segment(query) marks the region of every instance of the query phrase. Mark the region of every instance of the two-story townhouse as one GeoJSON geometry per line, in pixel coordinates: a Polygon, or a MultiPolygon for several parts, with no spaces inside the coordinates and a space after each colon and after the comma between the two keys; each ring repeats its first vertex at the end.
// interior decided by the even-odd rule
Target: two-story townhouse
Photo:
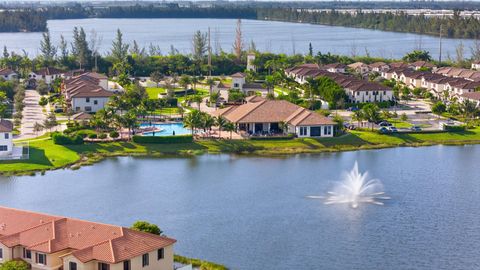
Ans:
{"type": "Polygon", "coordinates": [[[356,62],[352,64],[350,64],[349,63],[348,68],[356,73],[361,74],[363,74],[362,75],[367,73],[370,71],[370,67],[366,64],[362,62],[356,62]]]}
{"type": "Polygon", "coordinates": [[[61,86],[63,95],[64,95],[68,105],[74,112],[85,112],[92,113],[104,108],[108,102],[110,97],[114,95],[116,91],[107,90],[108,84],[108,80],[106,76],[92,72],[88,72],[65,80],[61,86]]]}
{"type": "Polygon", "coordinates": [[[390,69],[389,65],[383,62],[376,62],[369,65],[369,69],[373,72],[377,72],[381,74],[381,73],[386,71],[390,69]]]}
{"type": "Polygon", "coordinates": [[[0,78],[2,78],[7,81],[10,81],[18,79],[18,74],[14,71],[8,68],[2,68],[4,69],[0,69],[0,78]]]}
{"type": "Polygon", "coordinates": [[[38,81],[43,80],[46,84],[50,85],[51,83],[57,79],[62,78],[65,71],[56,68],[50,67],[46,67],[35,71],[33,71],[28,74],[28,83],[29,87],[35,88],[38,83],[38,81]]]}
{"type": "Polygon", "coordinates": [[[13,148],[13,139],[12,135],[13,127],[13,123],[7,120],[1,118],[0,123],[0,156],[7,156],[12,154],[13,148]]]}
{"type": "Polygon", "coordinates": [[[176,240],[166,237],[137,231],[127,228],[69,218],[31,212],[3,207],[0,207],[0,263],[12,260],[22,260],[28,263],[31,270],[173,270],[173,246],[176,240]]]}

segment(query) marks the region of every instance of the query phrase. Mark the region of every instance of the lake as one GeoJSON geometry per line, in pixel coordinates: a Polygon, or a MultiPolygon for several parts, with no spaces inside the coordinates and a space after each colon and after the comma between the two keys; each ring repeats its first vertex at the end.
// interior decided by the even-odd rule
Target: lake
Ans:
{"type": "Polygon", "coordinates": [[[234,269],[421,269],[459,270],[480,268],[480,165],[480,146],[434,146],[418,148],[403,148],[309,155],[299,155],[280,158],[248,157],[228,155],[205,155],[192,158],[171,158],[159,159],[124,157],[109,159],[93,166],[84,167],[77,171],[63,170],[47,172],[45,176],[0,178],[0,204],[7,206],[108,223],[129,226],[136,220],[145,220],[158,224],[166,234],[177,239],[176,252],[183,255],[197,257],[225,264],[234,269]],[[357,160],[361,171],[368,170],[372,178],[380,179],[390,200],[383,206],[361,204],[357,210],[344,205],[324,205],[321,200],[307,199],[307,195],[325,195],[342,176],[342,171],[350,170],[357,160]]]}
{"type": "MultiPolygon", "coordinates": [[[[310,41],[315,52],[320,51],[324,53],[328,52],[347,55],[365,55],[367,50],[370,55],[388,58],[401,58],[408,52],[420,48],[430,51],[433,57],[438,58],[439,46],[439,39],[435,37],[412,34],[388,32],[364,29],[281,22],[246,20],[242,21],[244,41],[247,46],[252,39],[256,44],[258,50],[289,54],[296,53],[307,53],[310,41]]],[[[72,31],[75,26],[83,27],[89,35],[93,29],[100,40],[99,45],[101,53],[107,53],[115,36],[117,28],[121,29],[127,42],[132,43],[135,39],[140,46],[147,47],[152,44],[160,47],[163,54],[169,54],[171,44],[182,53],[192,53],[192,36],[197,29],[206,32],[211,27],[212,47],[214,52],[221,49],[230,52],[234,41],[236,24],[236,20],[232,19],[78,19],[76,20],[55,20],[47,21],[54,44],[59,44],[60,35],[64,35],[68,41],[72,42],[72,31]]],[[[0,33],[0,46],[6,45],[9,50],[19,52],[23,49],[31,56],[38,54],[41,37],[41,33],[0,33]]],[[[452,39],[443,39],[443,60],[450,56],[456,58],[455,49],[459,44],[463,43],[466,57],[471,54],[472,40],[452,39]]]]}

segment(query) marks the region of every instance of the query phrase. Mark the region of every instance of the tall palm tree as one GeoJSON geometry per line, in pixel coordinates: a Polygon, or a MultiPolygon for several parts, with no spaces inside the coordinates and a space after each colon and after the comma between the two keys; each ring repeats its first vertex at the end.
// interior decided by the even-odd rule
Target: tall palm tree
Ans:
{"type": "Polygon", "coordinates": [[[187,75],[182,75],[180,78],[179,83],[184,89],[185,93],[185,97],[187,96],[188,92],[188,87],[191,82],[191,78],[187,75]]]}
{"type": "Polygon", "coordinates": [[[363,112],[360,110],[356,110],[358,111],[354,111],[352,115],[352,120],[357,121],[358,127],[360,127],[360,123],[365,119],[364,116],[363,112]]]}
{"type": "Polygon", "coordinates": [[[222,116],[218,116],[216,119],[216,125],[219,129],[219,137],[221,137],[221,134],[222,128],[223,130],[229,121],[226,118],[222,116]]]}
{"type": "Polygon", "coordinates": [[[224,127],[225,131],[230,132],[230,140],[231,140],[233,136],[233,132],[235,131],[235,124],[231,122],[228,122],[224,127]]]}

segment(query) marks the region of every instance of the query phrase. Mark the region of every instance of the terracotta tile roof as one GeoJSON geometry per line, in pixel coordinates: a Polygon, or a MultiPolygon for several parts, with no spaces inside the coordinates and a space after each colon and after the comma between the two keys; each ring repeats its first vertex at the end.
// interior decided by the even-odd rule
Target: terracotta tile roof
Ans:
{"type": "Polygon", "coordinates": [[[4,76],[7,75],[16,74],[16,72],[8,68],[2,68],[4,69],[0,69],[0,75],[4,76]]]}
{"type": "Polygon", "coordinates": [[[368,66],[369,65],[364,64],[366,63],[360,62],[356,62],[351,64],[350,64],[347,66],[353,69],[355,69],[368,66]]]}
{"type": "Polygon", "coordinates": [[[331,63],[333,64],[328,64],[323,66],[323,68],[329,69],[332,68],[338,69],[339,68],[344,68],[348,67],[344,64],[340,63],[331,63]]]}
{"type": "Polygon", "coordinates": [[[65,71],[56,68],[50,67],[46,67],[44,68],[37,70],[39,71],[34,72],[35,74],[44,76],[51,75],[56,75],[65,73],[65,71]]]}
{"type": "Polygon", "coordinates": [[[68,249],[73,249],[73,255],[83,262],[95,260],[111,263],[116,263],[161,248],[174,244],[176,240],[165,237],[136,231],[118,226],[97,223],[68,218],[30,212],[8,208],[0,207],[0,243],[10,247],[21,245],[32,250],[47,253],[53,253],[68,249]]]}
{"type": "Polygon", "coordinates": [[[369,67],[374,68],[379,68],[383,66],[389,66],[384,62],[377,62],[370,64],[369,67]]]}
{"type": "Polygon", "coordinates": [[[295,123],[299,125],[318,125],[333,124],[333,122],[329,119],[299,106],[284,100],[262,100],[264,101],[251,102],[238,106],[233,106],[216,111],[215,115],[219,116],[220,115],[235,123],[264,123],[287,122],[295,123]]]}
{"type": "Polygon", "coordinates": [[[91,72],[87,72],[69,79],[65,80],[65,84],[63,92],[67,95],[68,99],[75,97],[79,98],[82,97],[109,97],[113,95],[113,92],[106,90],[100,86],[100,80],[107,79],[107,77],[103,75],[97,73],[91,72]]]}
{"type": "Polygon", "coordinates": [[[469,93],[465,93],[461,95],[463,97],[469,99],[480,101],[480,92],[471,92],[469,93]]]}
{"type": "MultiPolygon", "coordinates": [[[[13,123],[10,121],[3,119],[1,120],[0,121],[0,132],[12,132],[13,128],[13,123]]],[[[0,231],[0,236],[1,234],[1,229],[0,231]]]]}
{"type": "Polygon", "coordinates": [[[82,112],[79,113],[75,114],[72,117],[73,120],[88,120],[92,118],[92,115],[88,113],[82,112]]]}
{"type": "Polygon", "coordinates": [[[424,61],[417,61],[410,64],[416,67],[423,67],[432,68],[436,66],[431,63],[424,61]]]}
{"type": "Polygon", "coordinates": [[[394,63],[390,63],[389,66],[392,68],[408,68],[409,66],[409,65],[403,62],[392,62],[394,63]]]}
{"type": "Polygon", "coordinates": [[[231,75],[232,78],[245,78],[246,76],[247,75],[241,72],[237,72],[237,73],[231,75]]]}

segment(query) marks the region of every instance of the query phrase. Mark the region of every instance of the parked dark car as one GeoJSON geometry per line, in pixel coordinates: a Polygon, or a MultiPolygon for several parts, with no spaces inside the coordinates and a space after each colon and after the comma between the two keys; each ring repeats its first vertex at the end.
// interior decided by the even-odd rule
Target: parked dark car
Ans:
{"type": "Polygon", "coordinates": [[[378,123],[379,126],[384,127],[389,127],[393,125],[387,121],[382,121],[378,123]]]}
{"type": "Polygon", "coordinates": [[[383,134],[390,133],[391,132],[388,128],[384,127],[380,127],[378,131],[383,134]]]}
{"type": "Polygon", "coordinates": [[[388,126],[388,130],[393,133],[394,133],[398,132],[397,128],[393,126],[390,126],[389,128],[388,126]]]}
{"type": "Polygon", "coordinates": [[[417,126],[413,126],[409,129],[412,131],[417,132],[422,130],[421,127],[417,126]]]}

